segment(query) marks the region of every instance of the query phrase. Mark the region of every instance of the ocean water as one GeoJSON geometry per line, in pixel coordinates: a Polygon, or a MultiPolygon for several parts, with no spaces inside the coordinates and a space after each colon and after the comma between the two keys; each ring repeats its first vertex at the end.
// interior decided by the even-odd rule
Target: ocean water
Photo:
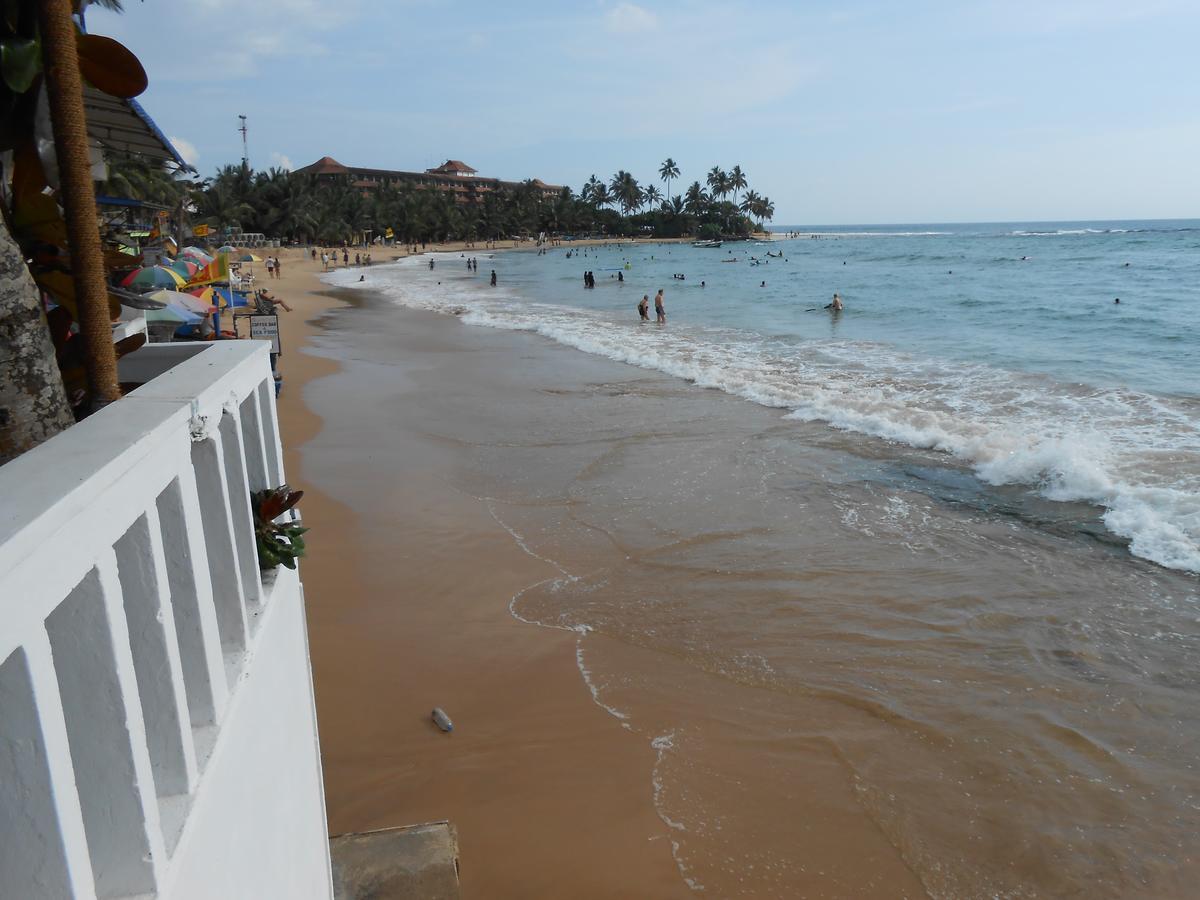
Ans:
{"type": "MultiPolygon", "coordinates": [[[[677,376],[766,405],[788,409],[792,417],[935,452],[966,466],[986,485],[1017,485],[1053,502],[1081,502],[1097,508],[1106,530],[1133,554],[1166,567],[1200,573],[1200,221],[1156,221],[805,228],[800,238],[728,243],[717,250],[665,244],[550,249],[546,254],[476,251],[480,273],[469,274],[459,254],[437,255],[433,271],[425,257],[371,270],[366,284],[406,304],[457,312],[476,325],[534,331],[579,349],[677,376]],[[665,289],[668,327],[638,326],[635,303],[665,289]],[[847,308],[838,316],[822,309],[836,291],[847,308]],[[583,288],[583,271],[594,271],[597,287],[583,288]],[[499,274],[496,289],[486,286],[492,268],[499,274]]],[[[330,275],[333,284],[357,284],[359,269],[330,275]]]]}
{"type": "MultiPolygon", "coordinates": [[[[435,310],[470,324],[459,342],[438,342],[404,377],[436,395],[441,371],[464,373],[458,388],[421,407],[422,425],[455,462],[454,487],[476,498],[547,575],[506,600],[517,619],[577,633],[579,670],[597,705],[645,743],[653,766],[647,781],[682,877],[695,891],[718,897],[1193,897],[1200,870],[1200,680],[1195,669],[1200,647],[1200,401],[1196,389],[1197,223],[867,228],[709,250],[665,244],[478,255],[478,275],[455,253],[332,273],[329,282],[368,290],[376,299],[346,314],[326,351],[369,373],[365,405],[383,416],[405,384],[390,384],[398,305],[435,310]],[[639,325],[635,304],[665,287],[668,325],[639,325]],[[835,290],[846,299],[840,317],[821,309],[835,290]]],[[[346,406],[328,422],[363,414],[346,406]]]]}

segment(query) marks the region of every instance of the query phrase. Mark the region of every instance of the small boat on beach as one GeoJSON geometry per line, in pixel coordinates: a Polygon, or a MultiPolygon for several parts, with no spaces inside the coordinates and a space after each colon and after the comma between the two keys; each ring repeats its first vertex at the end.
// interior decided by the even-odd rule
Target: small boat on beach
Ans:
{"type": "Polygon", "coordinates": [[[722,241],[716,240],[700,240],[692,243],[692,247],[703,248],[718,248],[722,246],[722,241]]]}

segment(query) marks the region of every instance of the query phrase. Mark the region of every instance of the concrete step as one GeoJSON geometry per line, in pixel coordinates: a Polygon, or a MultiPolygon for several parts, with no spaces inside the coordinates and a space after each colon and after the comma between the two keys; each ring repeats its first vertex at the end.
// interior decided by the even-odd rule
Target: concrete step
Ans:
{"type": "Polygon", "coordinates": [[[445,821],[340,835],[330,838],[335,900],[459,900],[458,857],[457,835],[453,825],[445,821]]]}

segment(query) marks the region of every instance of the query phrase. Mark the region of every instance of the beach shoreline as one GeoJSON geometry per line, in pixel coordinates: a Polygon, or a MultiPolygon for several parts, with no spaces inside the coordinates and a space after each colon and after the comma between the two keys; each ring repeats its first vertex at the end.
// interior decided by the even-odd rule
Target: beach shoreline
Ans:
{"type": "MultiPolygon", "coordinates": [[[[391,477],[408,486],[380,492],[392,501],[371,510],[372,521],[325,491],[330,457],[311,449],[325,424],[306,399],[314,388],[343,369],[337,361],[312,350],[332,316],[349,315],[347,303],[318,280],[321,266],[294,250],[281,252],[283,277],[264,281],[295,310],[281,315],[284,385],[278,409],[292,486],[306,490],[302,511],[312,531],[303,570],[331,834],[442,819],[452,820],[459,832],[465,893],[495,897],[561,896],[564,884],[580,896],[688,895],[670,854],[668,828],[654,810],[650,778],[655,753],[594,704],[577,666],[577,635],[521,623],[509,615],[508,602],[518,591],[555,573],[546,563],[524,553],[481,503],[434,475],[428,447],[386,467],[391,477]],[[369,554],[393,540],[372,541],[369,533],[382,517],[394,530],[396,558],[389,561],[369,554]],[[441,735],[428,721],[428,707],[443,705],[459,725],[453,735],[441,735]],[[389,643],[371,639],[377,627],[363,623],[381,615],[398,631],[389,643]],[[396,588],[414,601],[391,614],[396,588]],[[470,572],[455,562],[463,549],[470,552],[470,572]]],[[[351,466],[360,450],[352,440],[342,461],[351,466]]],[[[434,317],[442,328],[458,327],[455,320],[434,317]]],[[[376,418],[376,410],[362,408],[363,419],[376,418]]]]}

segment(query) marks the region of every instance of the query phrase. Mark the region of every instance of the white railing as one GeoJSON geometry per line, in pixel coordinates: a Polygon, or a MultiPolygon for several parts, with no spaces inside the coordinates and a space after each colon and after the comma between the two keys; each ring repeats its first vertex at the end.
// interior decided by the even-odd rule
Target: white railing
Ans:
{"type": "Polygon", "coordinates": [[[126,397],[0,469],[0,897],[331,897],[323,797],[301,586],[294,570],[259,575],[248,492],[285,481],[267,343],[231,340],[203,345],[149,345],[122,360],[122,381],[146,382],[126,397]]]}

